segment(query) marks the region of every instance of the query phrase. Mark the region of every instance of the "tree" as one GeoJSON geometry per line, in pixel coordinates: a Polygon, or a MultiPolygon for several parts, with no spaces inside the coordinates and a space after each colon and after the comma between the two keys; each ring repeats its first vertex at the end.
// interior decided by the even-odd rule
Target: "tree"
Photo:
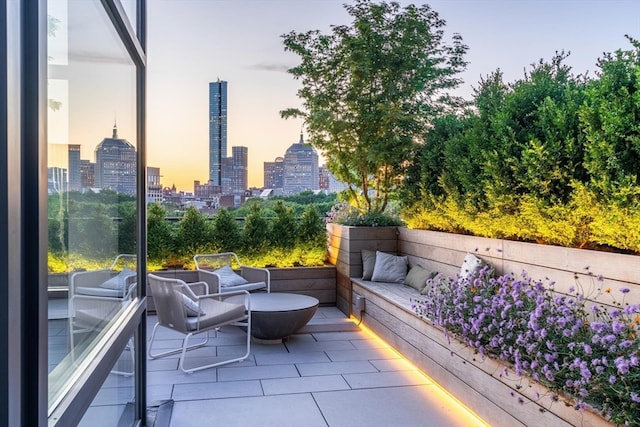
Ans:
{"type": "Polygon", "coordinates": [[[269,224],[258,204],[252,204],[249,213],[246,218],[242,234],[244,249],[248,251],[255,251],[259,253],[265,249],[269,240],[270,234],[270,229],[269,224]]]}
{"type": "Polygon", "coordinates": [[[607,53],[596,63],[600,69],[597,80],[592,81],[587,93],[587,99],[580,112],[581,125],[587,141],[584,164],[591,177],[591,185],[601,197],[614,198],[621,206],[634,206],[640,198],[640,41],[626,36],[633,48],[629,50],[618,50],[613,53],[607,53]]]}
{"type": "Polygon", "coordinates": [[[272,220],[271,233],[271,240],[275,246],[284,249],[290,249],[294,247],[296,242],[297,228],[297,223],[293,214],[293,210],[281,200],[278,200],[274,208],[277,216],[272,220]]]}
{"type": "Polygon", "coordinates": [[[166,221],[166,210],[158,203],[153,203],[148,206],[147,227],[147,249],[148,255],[151,260],[161,260],[167,257],[172,253],[173,247],[173,241],[171,228],[170,224],[166,221]]]}
{"type": "Polygon", "coordinates": [[[227,209],[223,208],[215,215],[213,226],[213,240],[218,245],[221,252],[225,252],[229,251],[233,252],[242,246],[242,239],[240,229],[235,219],[227,209]]]}
{"type": "Polygon", "coordinates": [[[180,254],[191,256],[198,253],[206,252],[211,243],[211,233],[210,228],[206,221],[205,217],[194,206],[189,206],[186,210],[184,216],[181,220],[178,227],[176,241],[176,246],[180,254]]]}
{"type": "Polygon", "coordinates": [[[463,57],[467,49],[458,33],[453,35],[451,44],[445,44],[443,28],[446,22],[427,5],[400,7],[396,2],[375,4],[369,0],[358,0],[352,5],[345,5],[345,9],[355,19],[350,26],[333,26],[331,34],[325,35],[316,30],[303,33],[291,32],[282,36],[286,51],[291,51],[300,57],[301,63],[288,71],[303,84],[298,93],[303,102],[304,110],[290,109],[281,112],[282,117],[304,117],[311,144],[325,153],[329,170],[340,180],[347,184],[350,201],[362,212],[383,212],[387,206],[390,194],[396,189],[410,163],[416,142],[434,117],[455,109],[464,103],[447,92],[462,82],[457,75],[467,67],[463,57]]]}
{"type": "Polygon", "coordinates": [[[305,210],[300,220],[300,224],[298,228],[298,240],[301,244],[311,246],[326,247],[327,243],[326,228],[323,218],[318,211],[315,205],[308,205],[305,210]]]}

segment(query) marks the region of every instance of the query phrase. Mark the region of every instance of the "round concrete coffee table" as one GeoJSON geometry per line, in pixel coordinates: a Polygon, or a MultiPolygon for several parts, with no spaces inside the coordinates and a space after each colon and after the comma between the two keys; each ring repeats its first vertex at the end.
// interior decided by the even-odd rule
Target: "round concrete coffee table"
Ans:
{"type": "MultiPolygon", "coordinates": [[[[251,335],[259,340],[272,341],[279,341],[291,335],[304,326],[314,316],[319,304],[319,300],[310,296],[286,293],[251,293],[251,335]]],[[[226,299],[230,302],[237,298],[239,303],[245,297],[237,296],[226,299]]]]}

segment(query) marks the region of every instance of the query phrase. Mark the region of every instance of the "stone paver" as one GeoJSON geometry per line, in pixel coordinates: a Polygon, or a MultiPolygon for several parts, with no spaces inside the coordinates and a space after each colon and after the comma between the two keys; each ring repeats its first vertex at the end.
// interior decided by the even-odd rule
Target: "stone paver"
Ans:
{"type": "MultiPolygon", "coordinates": [[[[217,425],[224,426],[297,427],[386,426],[473,426],[482,424],[457,406],[447,405],[445,395],[424,376],[381,341],[362,331],[344,332],[314,332],[295,335],[279,344],[251,343],[251,357],[244,361],[186,375],[177,369],[178,355],[163,359],[148,361],[148,400],[174,399],[174,405],[170,425],[176,427],[217,425]]],[[[212,338],[208,346],[187,356],[187,364],[236,355],[243,350],[244,333],[239,328],[225,327],[212,338]]],[[[334,307],[321,308],[314,318],[324,322],[332,318],[344,320],[344,316],[334,307]]],[[[161,331],[157,337],[161,347],[173,346],[181,337],[172,332],[161,331]]],[[[154,326],[150,316],[149,330],[154,326]]]]}

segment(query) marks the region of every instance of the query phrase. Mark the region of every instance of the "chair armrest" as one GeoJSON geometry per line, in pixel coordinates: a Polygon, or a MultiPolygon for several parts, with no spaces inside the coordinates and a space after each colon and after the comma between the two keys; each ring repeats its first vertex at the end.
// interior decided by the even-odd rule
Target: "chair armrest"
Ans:
{"type": "Polygon", "coordinates": [[[267,268],[253,267],[241,265],[241,276],[250,282],[265,282],[267,288],[267,292],[270,292],[270,272],[267,268]]]}
{"type": "Polygon", "coordinates": [[[185,294],[195,300],[199,297],[209,294],[209,287],[206,281],[200,281],[199,282],[185,283],[185,294]]]}
{"type": "Polygon", "coordinates": [[[249,311],[251,310],[250,297],[250,293],[245,290],[237,290],[237,291],[218,293],[203,295],[196,297],[196,301],[204,299],[213,298],[223,301],[228,298],[234,296],[240,295],[244,295],[245,305],[246,309],[249,311]]]}

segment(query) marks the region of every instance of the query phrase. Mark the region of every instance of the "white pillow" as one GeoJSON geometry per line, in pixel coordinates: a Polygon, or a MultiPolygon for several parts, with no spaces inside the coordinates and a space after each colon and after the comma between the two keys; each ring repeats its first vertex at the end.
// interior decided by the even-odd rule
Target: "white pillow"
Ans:
{"type": "Polygon", "coordinates": [[[116,290],[124,293],[127,284],[126,281],[127,278],[135,274],[135,272],[130,269],[125,267],[119,274],[106,281],[99,286],[106,289],[116,290]]]}
{"type": "Polygon", "coordinates": [[[375,282],[383,282],[404,283],[407,274],[408,260],[407,256],[397,256],[378,251],[377,250],[375,264],[371,280],[375,282]]]}
{"type": "Polygon", "coordinates": [[[199,315],[204,315],[205,313],[199,308],[198,304],[186,295],[182,293],[183,304],[185,308],[188,317],[195,317],[199,315]]]}
{"type": "Polygon", "coordinates": [[[225,287],[229,287],[246,284],[249,282],[246,279],[234,272],[232,268],[228,265],[214,271],[219,277],[220,286],[225,287]]]}
{"type": "Polygon", "coordinates": [[[460,274],[460,278],[465,279],[471,278],[476,275],[481,270],[484,265],[483,261],[478,258],[475,255],[468,253],[465,258],[461,267],[460,274]]]}

